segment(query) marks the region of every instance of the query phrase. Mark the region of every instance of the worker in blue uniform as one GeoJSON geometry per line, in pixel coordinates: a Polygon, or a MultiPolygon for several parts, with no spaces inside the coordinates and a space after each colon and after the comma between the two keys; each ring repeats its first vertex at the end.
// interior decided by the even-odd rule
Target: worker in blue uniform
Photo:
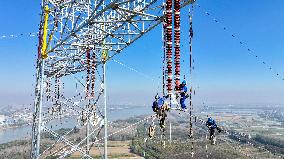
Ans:
{"type": "Polygon", "coordinates": [[[181,83],[180,88],[180,102],[181,110],[182,108],[185,112],[187,110],[186,103],[185,105],[186,98],[190,97],[189,96],[187,93],[187,85],[186,87],[187,83],[185,80],[181,83]]]}
{"type": "MultiPolygon", "coordinates": [[[[223,131],[222,130],[220,127],[218,127],[215,121],[212,117],[209,117],[207,120],[206,125],[209,129],[210,137],[209,135],[209,140],[213,140],[215,137],[215,130],[216,128],[219,133],[223,131]]],[[[213,141],[212,144],[215,144],[215,141],[213,141]]]]}
{"type": "Polygon", "coordinates": [[[155,97],[155,101],[153,103],[152,107],[153,111],[157,114],[157,118],[159,118],[160,122],[160,126],[161,128],[165,128],[165,123],[164,125],[165,119],[167,116],[166,111],[170,110],[169,109],[169,107],[166,101],[167,96],[165,97],[159,97],[158,94],[155,97]]]}

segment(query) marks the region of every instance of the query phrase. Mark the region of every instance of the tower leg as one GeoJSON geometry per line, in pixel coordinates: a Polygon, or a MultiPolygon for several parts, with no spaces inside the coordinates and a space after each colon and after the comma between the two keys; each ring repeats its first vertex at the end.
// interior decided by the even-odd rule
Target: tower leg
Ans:
{"type": "Polygon", "coordinates": [[[39,59],[38,62],[37,66],[36,81],[35,95],[34,108],[33,118],[32,135],[32,140],[31,155],[31,159],[37,159],[39,158],[40,146],[40,135],[42,128],[42,115],[41,113],[42,109],[42,105],[43,87],[44,66],[45,59],[39,59]]]}
{"type": "Polygon", "coordinates": [[[107,134],[108,136],[107,129],[107,100],[106,85],[106,62],[104,62],[103,67],[103,74],[104,90],[104,131],[105,129],[104,134],[105,138],[104,139],[104,151],[105,159],[107,159],[107,134]]]}

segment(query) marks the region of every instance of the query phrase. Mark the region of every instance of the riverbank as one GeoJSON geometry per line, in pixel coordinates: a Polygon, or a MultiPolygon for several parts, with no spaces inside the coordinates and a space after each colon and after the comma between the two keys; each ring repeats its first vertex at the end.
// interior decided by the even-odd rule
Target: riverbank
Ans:
{"type": "MultiPolygon", "coordinates": [[[[6,128],[2,129],[0,127],[0,144],[23,139],[30,138],[31,136],[32,124],[24,124],[24,125],[6,128]]],[[[139,106],[135,107],[130,107],[130,106],[126,108],[128,109],[118,109],[115,111],[111,111],[108,113],[108,117],[109,121],[113,121],[121,119],[121,120],[136,116],[147,114],[152,114],[151,110],[146,107],[139,106]]],[[[78,116],[73,116],[69,117],[66,117],[61,119],[59,118],[54,120],[45,126],[50,127],[51,127],[56,130],[63,128],[74,128],[76,125],[78,128],[77,117],[78,116]]]]}

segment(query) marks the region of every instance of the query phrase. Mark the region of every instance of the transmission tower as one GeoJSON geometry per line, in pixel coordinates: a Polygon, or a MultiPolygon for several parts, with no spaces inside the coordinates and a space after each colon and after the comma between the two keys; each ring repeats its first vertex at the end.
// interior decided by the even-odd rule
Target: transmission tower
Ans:
{"type": "MultiPolygon", "coordinates": [[[[56,156],[59,158],[64,158],[74,153],[78,153],[84,158],[92,158],[89,154],[90,149],[100,144],[97,141],[98,137],[104,137],[104,155],[107,159],[107,112],[106,89],[106,66],[107,62],[145,34],[163,22],[164,17],[163,12],[164,6],[162,1],[156,0],[42,0],[41,8],[41,18],[39,30],[38,56],[36,68],[36,81],[34,107],[32,134],[32,143],[31,158],[35,159],[50,156],[56,156]],[[70,131],[62,133],[57,130],[55,124],[67,119],[72,121],[74,127],[70,131]],[[42,141],[48,137],[53,139],[49,146],[43,145],[42,141]],[[83,136],[77,137],[75,132],[85,132],[83,136]],[[104,129],[104,135],[99,134],[104,129]]],[[[181,8],[191,3],[191,0],[180,0],[181,8]]]]}

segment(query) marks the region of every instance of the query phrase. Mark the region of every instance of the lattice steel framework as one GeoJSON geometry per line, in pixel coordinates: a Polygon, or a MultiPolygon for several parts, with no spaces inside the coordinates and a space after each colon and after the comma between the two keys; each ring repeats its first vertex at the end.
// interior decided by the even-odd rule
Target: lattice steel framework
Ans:
{"type": "MultiPolygon", "coordinates": [[[[63,158],[73,153],[80,153],[83,158],[92,158],[89,154],[90,148],[95,145],[102,129],[107,133],[107,124],[106,115],[100,111],[100,105],[107,104],[100,97],[106,94],[105,67],[106,62],[123,51],[123,50],[162,22],[164,18],[163,14],[164,6],[162,0],[43,0],[39,36],[39,42],[38,57],[36,71],[36,82],[32,134],[32,143],[31,158],[42,158],[52,155],[63,158]],[[60,134],[53,128],[51,123],[73,115],[78,121],[75,128],[64,134],[60,134]],[[47,134],[58,140],[48,147],[41,145],[41,138],[42,134],[47,134]],[[74,129],[85,130],[85,136],[78,141],[74,141],[70,134],[74,129]],[[69,89],[68,84],[76,83],[76,89],[69,89]]],[[[181,0],[181,8],[191,3],[191,0],[181,0]]],[[[105,145],[106,147],[107,138],[105,138],[105,145]]]]}

